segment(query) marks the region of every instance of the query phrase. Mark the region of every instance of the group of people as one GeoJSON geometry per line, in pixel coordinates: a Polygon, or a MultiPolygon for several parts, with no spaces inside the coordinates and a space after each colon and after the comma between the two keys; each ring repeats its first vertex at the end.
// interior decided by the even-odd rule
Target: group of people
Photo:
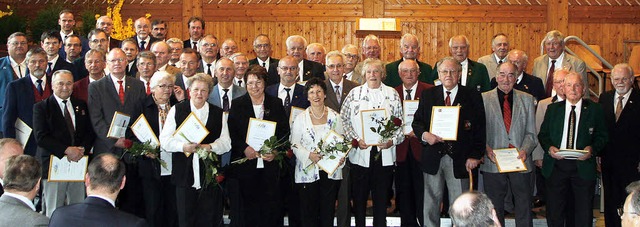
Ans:
{"type": "MultiPolygon", "coordinates": [[[[374,35],[365,36],[360,47],[350,44],[328,53],[321,43],[308,44],[305,38],[295,34],[286,39],[287,55],[278,60],[272,57],[269,36],[260,33],[253,42],[254,60],[240,50],[233,39],[225,39],[219,48],[217,36],[203,34],[205,22],[195,16],[188,21],[190,39],[166,38],[167,22],[139,17],[134,24],[136,36],[121,41],[111,37],[113,23],[108,16],[101,17],[86,38],[73,34],[74,14],[66,9],[59,14],[60,31],[43,32],[40,47],[29,49],[26,34],[16,31],[7,40],[9,56],[0,59],[0,107],[2,135],[6,138],[23,138],[6,142],[22,149],[27,156],[9,160],[6,173],[31,175],[12,179],[26,181],[21,186],[5,179],[6,196],[17,197],[35,212],[33,200],[42,187],[39,205],[53,227],[91,222],[96,208],[118,213],[118,220],[94,219],[102,223],[161,226],[222,226],[224,209],[228,208],[231,226],[282,226],[285,215],[289,226],[333,226],[337,216],[337,226],[350,226],[352,212],[357,226],[365,226],[368,199],[372,200],[373,226],[386,226],[387,206],[394,195],[402,226],[440,226],[440,218],[449,203],[455,211],[454,200],[466,191],[476,189],[486,194],[465,194],[459,199],[489,199],[495,207],[494,225],[504,225],[505,209],[515,214],[517,226],[533,226],[531,210],[536,201],[546,201],[548,226],[590,226],[592,222],[592,202],[595,191],[597,167],[601,165],[605,196],[605,219],[608,226],[620,226],[618,208],[623,207],[625,186],[640,179],[640,158],[631,142],[640,139],[637,117],[640,94],[634,87],[633,69],[624,63],[614,66],[610,80],[615,89],[600,95],[599,103],[590,100],[584,61],[564,53],[564,35],[553,30],[544,37],[545,54],[534,60],[533,76],[525,72],[529,58],[524,51],[510,48],[507,34],[498,34],[491,40],[493,53],[474,61],[469,58],[469,40],[461,34],[449,39],[450,54],[433,66],[418,60],[421,44],[415,35],[405,33],[400,40],[401,59],[387,63],[380,59],[381,41],[374,35]],[[129,115],[131,124],[143,115],[160,144],[160,153],[135,156],[126,150],[134,143],[143,143],[128,126],[124,138],[109,137],[115,113],[129,115]],[[275,140],[291,143],[291,157],[250,145],[250,126],[256,120],[275,124],[275,140]],[[92,160],[83,182],[48,181],[49,163],[54,158],[76,162],[88,155],[92,160]],[[338,167],[333,173],[317,166],[326,156],[319,145],[330,133],[337,133],[352,145],[347,156],[338,160],[338,167]],[[444,138],[433,131],[434,109],[448,106],[459,107],[455,138],[444,138]],[[363,113],[374,110],[382,111],[388,120],[395,118],[403,120],[374,143],[364,137],[371,134],[363,113]],[[497,163],[497,151],[513,147],[526,169],[505,173],[497,163]],[[191,141],[177,131],[194,116],[208,132],[201,141],[191,141]],[[215,183],[211,184],[209,168],[201,155],[217,157],[215,183]],[[561,155],[566,150],[581,152],[576,158],[561,155]],[[33,130],[25,139],[22,124],[33,130]],[[33,162],[35,156],[38,166],[19,167],[33,162]],[[407,106],[410,102],[417,103],[415,110],[407,106]],[[26,168],[17,173],[11,168],[26,168]]],[[[637,217],[635,205],[625,209],[625,215],[637,217]]],[[[33,218],[34,224],[47,222],[45,217],[33,218]]],[[[372,132],[382,135],[381,129],[372,132]]]]}

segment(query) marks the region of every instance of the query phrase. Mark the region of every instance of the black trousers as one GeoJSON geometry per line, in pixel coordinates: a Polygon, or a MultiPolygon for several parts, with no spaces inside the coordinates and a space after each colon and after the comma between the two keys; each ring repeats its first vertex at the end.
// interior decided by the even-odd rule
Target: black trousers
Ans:
{"type": "Polygon", "coordinates": [[[144,191],[143,196],[147,223],[152,227],[156,226],[159,227],[171,227],[178,226],[177,218],[175,185],[171,184],[170,176],[161,176],[161,179],[151,178],[142,178],[142,184],[144,191]]]}
{"type": "Polygon", "coordinates": [[[579,177],[576,162],[575,160],[556,160],[552,174],[546,181],[547,189],[547,205],[546,216],[549,227],[560,227],[572,225],[579,226],[592,226],[593,218],[593,199],[595,191],[595,180],[587,180],[579,177]],[[573,215],[567,211],[569,206],[568,203],[573,199],[573,215]],[[570,220],[571,218],[574,222],[572,224],[570,220]]]}
{"type": "Polygon", "coordinates": [[[240,183],[238,179],[234,178],[228,178],[223,182],[224,186],[225,192],[229,199],[229,204],[230,208],[229,212],[230,224],[231,227],[240,227],[245,226],[243,214],[243,202],[240,189],[240,183]]]}
{"type": "Polygon", "coordinates": [[[484,180],[484,191],[491,200],[494,205],[497,216],[502,226],[505,226],[504,212],[505,210],[505,197],[508,193],[512,193],[514,201],[515,220],[516,226],[521,227],[533,226],[531,210],[532,206],[531,200],[532,196],[530,188],[531,178],[531,172],[527,173],[491,173],[483,172],[484,180]]]}
{"type": "Polygon", "coordinates": [[[297,227],[301,226],[300,198],[299,189],[300,191],[299,185],[295,183],[294,173],[295,167],[295,159],[292,167],[290,161],[285,158],[285,162],[283,162],[283,168],[282,172],[283,174],[280,182],[281,186],[283,203],[282,210],[280,216],[282,222],[285,216],[289,217],[288,218],[288,227],[297,227]]]}
{"type": "Polygon", "coordinates": [[[404,162],[397,162],[396,170],[395,172],[396,206],[399,211],[401,220],[401,226],[420,226],[423,221],[423,201],[424,193],[423,176],[418,161],[416,161],[411,151],[411,147],[409,146],[406,159],[404,162]]]}
{"type": "Polygon", "coordinates": [[[244,218],[244,226],[249,227],[264,227],[281,226],[283,221],[281,216],[282,212],[282,198],[279,179],[279,168],[277,163],[273,162],[269,163],[265,162],[265,168],[252,171],[253,174],[240,176],[239,180],[242,204],[242,215],[244,218]]]}
{"type": "Polygon", "coordinates": [[[176,186],[176,192],[177,208],[179,227],[201,227],[210,226],[214,227],[223,226],[222,220],[223,208],[223,196],[222,191],[218,185],[210,185],[207,187],[196,190],[194,187],[186,187],[176,186]]]}
{"type": "Polygon", "coordinates": [[[605,226],[610,227],[620,227],[621,223],[620,218],[617,213],[617,208],[622,208],[627,195],[626,190],[626,186],[632,182],[640,180],[640,175],[637,170],[637,165],[627,166],[628,162],[621,166],[621,163],[614,160],[603,160],[607,157],[603,157],[602,177],[604,192],[604,204],[605,226]]]}
{"type": "Polygon", "coordinates": [[[125,162],[126,168],[126,174],[125,172],[126,179],[125,186],[118,195],[116,202],[117,207],[122,211],[135,215],[141,218],[145,218],[145,209],[143,195],[143,190],[142,181],[139,175],[138,164],[125,162]]]}
{"type": "Polygon", "coordinates": [[[320,179],[311,183],[299,183],[298,185],[300,189],[300,202],[301,225],[307,227],[333,227],[334,214],[338,191],[341,181],[328,178],[327,173],[321,170],[319,173],[320,179]]]}
{"type": "Polygon", "coordinates": [[[374,157],[377,153],[377,147],[374,146],[371,150],[370,161],[370,165],[368,168],[353,164],[351,169],[352,191],[354,206],[355,221],[357,227],[365,227],[366,207],[368,198],[370,192],[373,202],[373,206],[374,226],[386,227],[386,203],[388,200],[388,187],[391,185],[393,176],[393,166],[382,166],[381,156],[377,161],[374,157]]]}
{"type": "Polygon", "coordinates": [[[351,164],[349,160],[345,160],[345,164],[342,169],[342,173],[343,179],[341,180],[340,187],[338,193],[338,204],[336,210],[337,227],[347,227],[351,226],[351,185],[350,176],[351,164]]]}

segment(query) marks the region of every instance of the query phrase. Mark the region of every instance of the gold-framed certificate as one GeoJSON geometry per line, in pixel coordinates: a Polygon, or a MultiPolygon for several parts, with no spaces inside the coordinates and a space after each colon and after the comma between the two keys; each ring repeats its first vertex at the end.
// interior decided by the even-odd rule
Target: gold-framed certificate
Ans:
{"type": "Polygon", "coordinates": [[[88,161],[88,156],[84,156],[76,162],[69,161],[66,155],[61,159],[54,155],[50,155],[48,182],[84,182],[84,178],[87,171],[88,161]]]}
{"type": "MultiPolygon", "coordinates": [[[[255,150],[258,151],[262,148],[266,140],[275,135],[277,123],[273,121],[263,120],[256,118],[250,118],[247,131],[245,142],[255,150]]],[[[258,156],[257,161],[256,168],[264,168],[264,162],[262,158],[258,156]]]]}
{"type": "Polygon", "coordinates": [[[289,123],[291,126],[296,117],[298,115],[305,111],[305,109],[293,106],[291,106],[290,116],[289,121],[289,123]]]}
{"type": "MultiPolygon", "coordinates": [[[[206,137],[209,133],[209,132],[202,122],[197,118],[192,111],[176,130],[173,135],[174,138],[178,138],[184,142],[192,143],[196,143],[198,144],[202,142],[206,137]]],[[[192,154],[185,152],[185,155],[188,157],[192,154]]]]}
{"type": "Polygon", "coordinates": [[[412,124],[416,110],[418,109],[419,104],[419,100],[404,100],[403,103],[403,123],[404,121],[403,129],[403,133],[406,135],[410,134],[413,131],[412,124]]]}
{"type": "Polygon", "coordinates": [[[107,136],[109,138],[115,139],[124,138],[126,134],[126,130],[129,124],[131,116],[117,111],[116,111],[113,116],[107,136]]]}
{"type": "Polygon", "coordinates": [[[372,146],[381,145],[382,137],[371,129],[376,129],[381,126],[380,122],[387,118],[385,109],[371,109],[369,110],[361,110],[362,132],[362,137],[366,144],[372,146]]]}
{"type": "Polygon", "coordinates": [[[430,128],[429,132],[440,137],[444,140],[449,141],[457,141],[458,125],[460,113],[460,106],[433,106],[432,111],[430,128]]]}
{"type": "MultiPolygon", "coordinates": [[[[338,151],[322,157],[322,159],[317,162],[318,167],[324,171],[330,176],[334,174],[334,173],[340,166],[340,160],[348,155],[351,149],[351,145],[348,145],[347,152],[343,153],[338,151]]],[[[330,146],[340,143],[344,140],[343,136],[339,135],[339,134],[332,130],[327,133],[327,134],[323,140],[323,144],[330,146]]]]}
{"type": "Polygon", "coordinates": [[[158,146],[160,146],[159,140],[153,131],[145,116],[141,114],[132,125],[131,127],[132,131],[136,137],[139,141],[144,142],[149,141],[151,145],[158,146]]]}
{"type": "Polygon", "coordinates": [[[573,160],[577,159],[589,152],[585,150],[571,149],[559,149],[559,151],[555,154],[562,156],[564,159],[573,160]]]}
{"type": "Polygon", "coordinates": [[[518,150],[515,148],[506,148],[504,149],[494,149],[493,151],[495,155],[496,164],[500,173],[519,172],[523,171],[527,171],[527,167],[522,160],[518,158],[519,154],[518,150]]]}

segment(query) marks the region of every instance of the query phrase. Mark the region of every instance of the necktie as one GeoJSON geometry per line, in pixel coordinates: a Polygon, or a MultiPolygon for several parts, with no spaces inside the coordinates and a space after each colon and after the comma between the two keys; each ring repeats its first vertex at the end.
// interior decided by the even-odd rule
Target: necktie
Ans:
{"type": "Polygon", "coordinates": [[[210,63],[205,64],[207,65],[207,75],[208,73],[211,77],[213,75],[211,69],[211,65],[213,64],[210,63]]]}
{"type": "Polygon", "coordinates": [[[238,80],[238,86],[241,87],[242,87],[242,83],[243,81],[242,80],[238,80]]]}
{"type": "Polygon", "coordinates": [[[192,49],[194,49],[197,53],[197,42],[192,42],[192,49]]]}
{"type": "Polygon", "coordinates": [[[347,74],[344,74],[343,76],[343,80],[344,78],[346,81],[347,77],[347,74]]]}
{"type": "Polygon", "coordinates": [[[266,62],[263,62],[262,65],[263,68],[266,68],[266,62]]]}
{"type": "Polygon", "coordinates": [[[450,96],[451,92],[450,91],[446,91],[447,97],[446,95],[445,101],[445,105],[447,106],[451,106],[451,100],[450,96]]]}
{"type": "Polygon", "coordinates": [[[18,78],[22,78],[23,76],[21,69],[21,67],[19,64],[18,67],[19,73],[18,78]]]}
{"type": "Polygon", "coordinates": [[[507,133],[509,133],[511,124],[512,113],[508,98],[510,96],[507,94],[504,95],[503,104],[503,118],[505,126],[507,133]]]}
{"type": "Polygon", "coordinates": [[[121,103],[122,104],[124,105],[125,95],[124,91],[123,82],[122,80],[118,80],[117,82],[119,83],[118,95],[121,103]]]}
{"type": "Polygon", "coordinates": [[[224,112],[228,112],[229,108],[229,104],[228,93],[229,89],[223,89],[224,93],[223,98],[222,96],[223,102],[223,110],[224,112]]]}
{"type": "Polygon", "coordinates": [[[576,114],[575,110],[576,106],[572,105],[571,108],[568,125],[567,142],[567,149],[574,149],[574,138],[576,122],[576,114]]]}
{"type": "Polygon", "coordinates": [[[145,50],[145,46],[146,40],[145,42],[144,40],[140,42],[139,50],[141,51],[145,50]]]}
{"type": "Polygon", "coordinates": [[[150,85],[150,81],[147,81],[146,84],[146,93],[148,96],[151,92],[150,85]]]}
{"type": "Polygon", "coordinates": [[[412,90],[413,89],[407,89],[405,90],[406,92],[405,100],[412,100],[411,94],[412,90]]]}
{"type": "Polygon", "coordinates": [[[337,85],[335,87],[335,92],[338,103],[341,103],[341,96],[340,87],[341,86],[337,85]]]}
{"type": "Polygon", "coordinates": [[[67,127],[70,134],[71,134],[72,144],[73,145],[74,143],[75,131],[72,119],[71,118],[70,113],[68,110],[68,105],[67,107],[68,102],[67,101],[69,100],[64,100],[62,101],[64,104],[64,111],[63,113],[66,124],[67,127]]]}
{"type": "Polygon", "coordinates": [[[504,61],[500,60],[498,61],[498,65],[502,64],[503,62],[504,61]]]}
{"type": "Polygon", "coordinates": [[[46,71],[46,75],[49,76],[51,76],[52,70],[52,62],[48,62],[48,66],[46,71]]]}
{"type": "Polygon", "coordinates": [[[43,89],[42,84],[43,80],[42,79],[38,79],[37,81],[36,79],[37,85],[36,87],[40,95],[44,94],[43,93],[43,89]]]}
{"type": "Polygon", "coordinates": [[[553,88],[553,75],[555,71],[555,64],[556,60],[551,60],[552,63],[547,76],[546,87],[546,96],[549,97],[551,96],[553,88]]]}
{"type": "Polygon", "coordinates": [[[623,102],[624,96],[619,96],[616,108],[615,115],[616,123],[619,118],[621,114],[623,107],[623,102]]]}
{"type": "Polygon", "coordinates": [[[292,89],[290,88],[284,88],[285,92],[286,92],[286,96],[284,102],[285,112],[286,110],[287,114],[288,116],[290,112],[290,103],[291,99],[289,91],[292,89]]]}

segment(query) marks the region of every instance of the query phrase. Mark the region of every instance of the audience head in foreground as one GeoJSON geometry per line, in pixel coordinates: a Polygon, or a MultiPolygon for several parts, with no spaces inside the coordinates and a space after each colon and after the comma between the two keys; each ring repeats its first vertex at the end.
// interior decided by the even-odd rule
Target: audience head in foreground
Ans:
{"type": "Polygon", "coordinates": [[[460,195],[454,202],[449,209],[452,225],[455,227],[500,227],[500,224],[497,218],[495,209],[490,199],[484,193],[472,191],[474,192],[466,192],[460,195]]]}

